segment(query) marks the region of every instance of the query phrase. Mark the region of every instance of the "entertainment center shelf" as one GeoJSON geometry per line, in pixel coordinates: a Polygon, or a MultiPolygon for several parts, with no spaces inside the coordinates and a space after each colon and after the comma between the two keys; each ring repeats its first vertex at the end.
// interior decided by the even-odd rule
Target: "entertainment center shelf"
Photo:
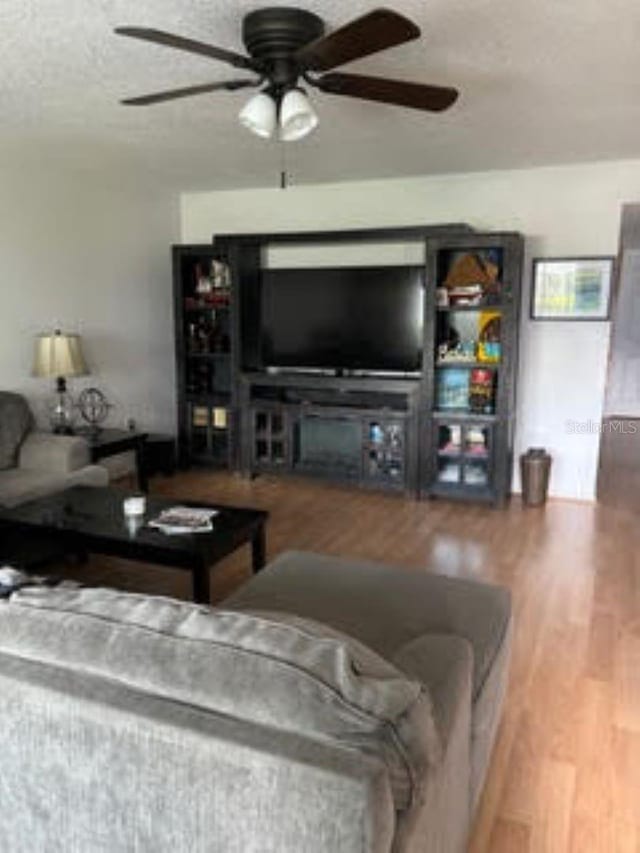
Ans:
{"type": "Polygon", "coordinates": [[[476,233],[464,224],[346,232],[230,235],[217,236],[211,245],[177,246],[173,249],[179,437],[182,464],[216,464],[252,477],[263,473],[314,476],[361,487],[399,491],[415,497],[442,497],[504,504],[509,494],[511,480],[523,239],[515,233],[476,233]],[[361,267],[352,258],[360,252],[361,267]]]}

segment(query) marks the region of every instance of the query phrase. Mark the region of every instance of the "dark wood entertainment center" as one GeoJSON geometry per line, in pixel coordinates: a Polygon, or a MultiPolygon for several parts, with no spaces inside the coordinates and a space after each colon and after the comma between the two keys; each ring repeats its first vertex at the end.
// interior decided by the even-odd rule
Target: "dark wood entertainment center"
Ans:
{"type": "MultiPolygon", "coordinates": [[[[248,476],[264,473],[318,476],[363,487],[402,491],[414,497],[452,497],[503,505],[510,492],[512,464],[523,238],[517,233],[479,233],[462,224],[355,231],[234,235],[216,236],[211,245],[174,246],[173,255],[180,458],[183,465],[204,464],[226,467],[248,476]],[[425,275],[421,369],[403,376],[362,371],[309,371],[265,368],[261,361],[261,278],[268,251],[275,247],[302,250],[351,245],[364,249],[409,244],[420,251],[425,275]],[[484,290],[468,286],[476,271],[484,290]]],[[[389,266],[409,265],[402,260],[389,266]]]]}

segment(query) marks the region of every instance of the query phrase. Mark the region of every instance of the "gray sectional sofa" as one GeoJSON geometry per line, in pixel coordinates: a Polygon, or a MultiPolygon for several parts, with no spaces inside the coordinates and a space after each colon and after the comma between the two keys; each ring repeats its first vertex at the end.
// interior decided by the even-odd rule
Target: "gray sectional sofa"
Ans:
{"type": "Polygon", "coordinates": [[[278,558],[218,608],[101,589],[26,588],[0,604],[0,791],[0,849],[27,853],[125,853],[462,853],[484,781],[505,693],[511,629],[510,598],[505,590],[468,581],[291,551],[278,558]]]}
{"type": "Polygon", "coordinates": [[[105,486],[108,482],[108,474],[103,467],[89,464],[89,451],[87,443],[83,438],[75,436],[55,435],[34,430],[32,415],[23,396],[9,392],[0,392],[0,507],[12,507],[30,500],[44,496],[74,485],[105,486]]]}

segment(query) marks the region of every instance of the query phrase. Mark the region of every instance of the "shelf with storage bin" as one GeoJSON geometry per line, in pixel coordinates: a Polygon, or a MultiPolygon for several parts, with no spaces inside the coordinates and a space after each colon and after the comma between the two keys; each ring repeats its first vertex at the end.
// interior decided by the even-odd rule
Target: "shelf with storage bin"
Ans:
{"type": "Polygon", "coordinates": [[[425,392],[423,396],[426,419],[421,431],[423,452],[421,491],[425,495],[490,501],[503,504],[510,490],[515,392],[520,282],[523,245],[519,234],[486,234],[436,238],[427,242],[427,278],[433,285],[433,291],[427,288],[425,338],[432,341],[432,349],[425,352],[425,392]]]}

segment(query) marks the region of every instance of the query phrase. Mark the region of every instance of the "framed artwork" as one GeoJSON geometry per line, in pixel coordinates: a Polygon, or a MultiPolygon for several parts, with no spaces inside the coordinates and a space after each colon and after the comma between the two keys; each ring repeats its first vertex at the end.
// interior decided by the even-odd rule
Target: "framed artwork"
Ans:
{"type": "Polygon", "coordinates": [[[531,319],[538,320],[594,320],[601,321],[609,319],[611,290],[614,266],[614,257],[559,258],[537,258],[533,260],[530,313],[531,319]]]}

